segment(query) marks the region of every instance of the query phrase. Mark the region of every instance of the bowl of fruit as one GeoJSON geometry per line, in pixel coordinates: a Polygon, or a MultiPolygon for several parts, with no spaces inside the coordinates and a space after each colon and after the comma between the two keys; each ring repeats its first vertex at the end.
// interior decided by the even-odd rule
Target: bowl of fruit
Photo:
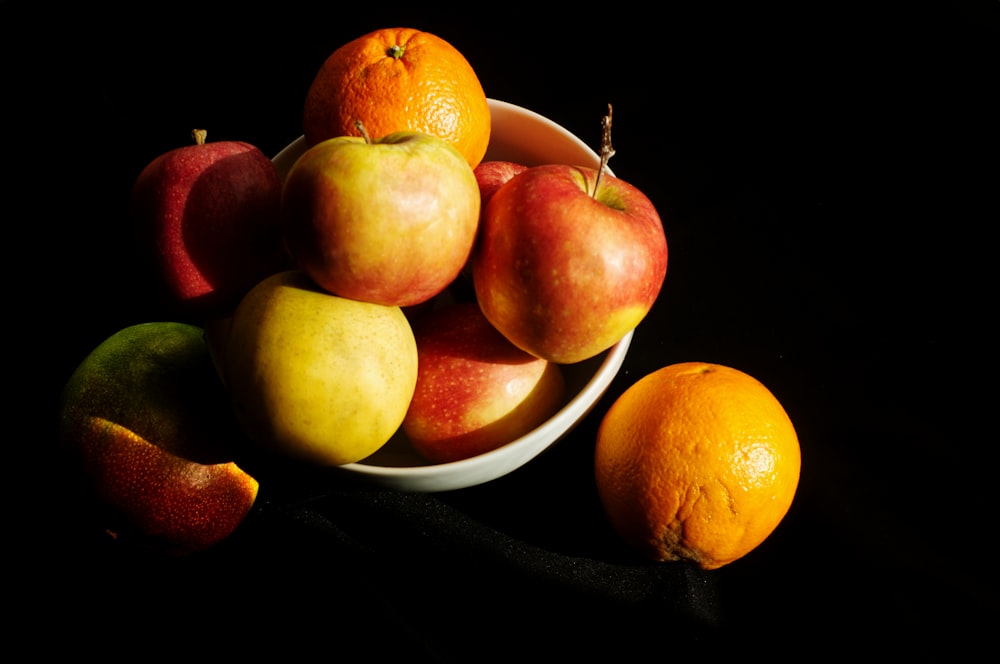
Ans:
{"type": "Polygon", "coordinates": [[[377,30],[337,49],[319,70],[305,100],[301,137],[272,157],[244,140],[208,140],[207,130],[193,130],[194,142],[157,155],[138,173],[130,198],[136,252],[148,262],[165,318],[125,327],[96,347],[66,381],[60,405],[60,441],[110,513],[103,530],[177,553],[202,550],[226,538],[250,512],[268,465],[290,458],[336,475],[403,491],[438,492],[479,485],[513,472],[567,436],[595,407],[621,369],[635,331],[659,294],[666,273],[667,247],[662,222],[649,198],[611,173],[610,106],[596,150],[551,119],[513,104],[488,98],[466,59],[442,39],[410,29],[377,30]]]}
{"type": "MultiPolygon", "coordinates": [[[[405,308],[421,359],[417,386],[402,424],[383,446],[359,460],[330,465],[338,472],[398,490],[429,492],[457,489],[488,482],[518,469],[564,437],[593,409],[618,374],[632,340],[636,311],[646,312],[662,281],[660,245],[626,231],[633,216],[661,228],[650,204],[631,206],[636,194],[604,168],[614,205],[599,202],[579,169],[601,170],[601,156],[566,128],[537,113],[511,103],[490,99],[491,131],[487,153],[474,170],[482,201],[482,225],[477,252],[450,286],[428,303],[405,308]],[[516,285],[540,320],[578,319],[560,324],[565,331],[556,344],[540,338],[560,336],[557,326],[530,320],[527,315],[514,322],[503,318],[504,280],[511,281],[501,266],[529,259],[528,253],[541,258],[535,272],[592,271],[583,283],[554,289],[549,285],[516,285]],[[536,206],[537,223],[560,229],[550,237],[531,230],[529,223],[519,232],[541,248],[530,253],[523,242],[514,242],[510,233],[491,238],[486,236],[487,206],[494,193],[503,189],[507,209],[516,209],[533,196],[543,195],[550,203],[536,206]],[[575,341],[570,327],[596,328],[618,319],[626,321],[588,344],[575,341]],[[521,173],[542,166],[553,169],[524,180],[525,188],[518,190],[503,186],[521,173]],[[618,269],[634,268],[626,277],[614,277],[607,266],[637,252],[640,256],[618,269]],[[488,253],[501,267],[491,266],[483,254],[488,253]],[[576,247],[567,254],[560,246],[576,247]]],[[[301,136],[272,159],[286,184],[293,167],[299,169],[308,144],[301,136]]]]}

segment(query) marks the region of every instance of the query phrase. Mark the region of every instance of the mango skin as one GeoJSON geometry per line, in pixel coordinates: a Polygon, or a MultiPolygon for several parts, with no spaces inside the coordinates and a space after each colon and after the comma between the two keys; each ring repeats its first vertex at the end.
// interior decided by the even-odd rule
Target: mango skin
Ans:
{"type": "Polygon", "coordinates": [[[123,328],[98,345],[75,370],[63,388],[59,409],[59,441],[83,483],[105,509],[107,531],[119,539],[168,555],[186,555],[209,549],[230,536],[250,512],[258,492],[259,482],[235,463],[233,454],[241,433],[228,406],[227,395],[217,375],[201,328],[183,323],[151,322],[123,328]]]}

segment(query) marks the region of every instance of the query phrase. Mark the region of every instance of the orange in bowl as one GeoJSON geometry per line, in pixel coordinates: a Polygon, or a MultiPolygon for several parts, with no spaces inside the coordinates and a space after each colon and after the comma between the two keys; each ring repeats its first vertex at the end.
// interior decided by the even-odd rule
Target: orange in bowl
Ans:
{"type": "Polygon", "coordinates": [[[338,47],[324,62],[311,83],[304,105],[303,126],[306,143],[312,145],[329,138],[361,135],[354,123],[361,122],[370,137],[379,138],[398,131],[415,131],[437,136],[450,143],[475,167],[485,155],[490,137],[490,110],[485,93],[476,73],[463,54],[445,40],[432,34],[409,28],[378,29],[338,47]]]}

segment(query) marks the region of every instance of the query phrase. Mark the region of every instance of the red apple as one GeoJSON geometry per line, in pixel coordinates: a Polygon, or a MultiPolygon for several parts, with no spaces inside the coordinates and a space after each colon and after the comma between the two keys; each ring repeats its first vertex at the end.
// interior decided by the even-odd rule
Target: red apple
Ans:
{"type": "Polygon", "coordinates": [[[598,179],[598,169],[563,165],[538,165],[516,175],[494,193],[484,213],[478,243],[472,260],[475,294],[487,319],[515,345],[538,357],[558,363],[573,363],[588,359],[612,346],[640,323],[655,302],[665,278],[668,251],[663,224],[652,202],[637,188],[605,171],[598,179]]]}
{"type": "Polygon", "coordinates": [[[480,192],[482,211],[486,207],[493,195],[503,184],[519,173],[527,169],[527,165],[508,161],[496,160],[481,162],[474,170],[480,192]]]}
{"type": "Polygon", "coordinates": [[[461,302],[433,310],[415,322],[414,329],[418,355],[418,374],[415,392],[401,428],[416,450],[428,460],[438,463],[460,460],[495,449],[531,431],[554,414],[563,403],[566,382],[559,366],[531,355],[514,346],[489,323],[475,303],[461,302]]]}
{"type": "Polygon", "coordinates": [[[288,250],[296,265],[325,290],[339,296],[382,305],[407,307],[425,302],[444,290],[456,277],[470,256],[479,221],[480,195],[472,168],[461,154],[442,139],[417,132],[400,132],[375,140],[350,136],[328,139],[309,148],[297,160],[286,177],[282,206],[282,222],[288,250]]]}
{"type": "Polygon", "coordinates": [[[195,130],[195,144],[174,149],[157,157],[141,171],[134,184],[132,194],[132,215],[142,251],[149,256],[167,301],[178,313],[204,319],[228,315],[242,297],[252,286],[281,267],[285,259],[279,224],[281,182],[273,162],[255,146],[239,141],[204,142],[205,131],[195,130]]]}
{"type": "MultiPolygon", "coordinates": [[[[479,187],[481,204],[480,221],[490,199],[499,187],[515,175],[525,170],[528,166],[518,163],[501,160],[492,160],[482,162],[473,169],[479,187]]],[[[475,301],[475,295],[472,279],[471,262],[467,262],[455,280],[449,287],[449,292],[456,301],[475,301]]]]}
{"type": "Polygon", "coordinates": [[[258,481],[234,462],[234,454],[243,439],[215,370],[202,328],[181,323],[159,322],[134,325],[118,331],[96,347],[75,370],[64,387],[59,408],[59,438],[83,487],[95,497],[102,513],[95,527],[122,542],[131,542],[159,552],[178,555],[199,552],[225,540],[247,516],[258,494],[258,481]]]}

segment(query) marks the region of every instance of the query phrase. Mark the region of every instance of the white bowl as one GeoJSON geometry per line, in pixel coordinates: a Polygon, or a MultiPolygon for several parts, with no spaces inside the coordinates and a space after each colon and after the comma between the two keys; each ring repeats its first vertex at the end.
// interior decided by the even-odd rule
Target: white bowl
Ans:
{"type": "MultiPolygon", "coordinates": [[[[418,492],[438,492],[464,488],[488,482],[518,469],[567,435],[592,409],[604,394],[622,366],[634,332],[629,332],[616,345],[592,358],[575,364],[562,366],[567,384],[567,402],[555,415],[531,432],[495,450],[463,460],[441,464],[431,464],[418,455],[401,431],[379,450],[362,461],[335,467],[336,471],[389,488],[418,492]]],[[[600,162],[598,155],[576,136],[554,122],[534,112],[512,104],[491,99],[491,140],[484,160],[504,160],[530,165],[557,163],[598,167],[600,162]]],[[[283,177],[306,148],[304,139],[300,137],[272,159],[283,177]]]]}

